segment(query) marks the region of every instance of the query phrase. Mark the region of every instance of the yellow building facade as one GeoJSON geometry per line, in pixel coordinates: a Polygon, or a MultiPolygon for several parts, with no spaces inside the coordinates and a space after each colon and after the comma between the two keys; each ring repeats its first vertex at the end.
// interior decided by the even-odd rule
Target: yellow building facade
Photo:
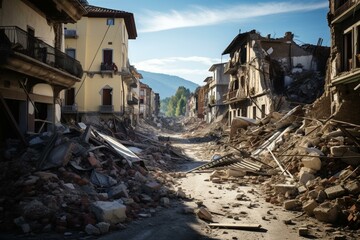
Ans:
{"type": "Polygon", "coordinates": [[[128,39],[136,39],[137,35],[133,14],[127,12],[88,5],[85,9],[89,12],[77,23],[65,25],[65,49],[68,55],[72,56],[81,62],[85,73],[81,81],[75,85],[73,89],[68,89],[63,96],[63,108],[64,112],[71,113],[75,112],[87,114],[96,113],[108,113],[123,114],[129,110],[128,100],[128,96],[131,92],[131,88],[136,84],[129,69],[130,65],[128,61],[128,39]]]}

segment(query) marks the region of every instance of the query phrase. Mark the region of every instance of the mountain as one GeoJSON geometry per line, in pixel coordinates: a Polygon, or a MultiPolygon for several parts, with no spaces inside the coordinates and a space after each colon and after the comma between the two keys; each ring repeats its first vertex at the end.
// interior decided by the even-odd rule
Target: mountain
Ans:
{"type": "Polygon", "coordinates": [[[154,73],[141,70],[137,71],[142,74],[143,78],[141,82],[148,85],[152,88],[154,92],[159,93],[161,99],[164,99],[171,96],[175,95],[176,91],[177,91],[178,87],[183,86],[191,91],[192,93],[199,85],[190,81],[177,76],[170,75],[159,73],[154,73]]]}

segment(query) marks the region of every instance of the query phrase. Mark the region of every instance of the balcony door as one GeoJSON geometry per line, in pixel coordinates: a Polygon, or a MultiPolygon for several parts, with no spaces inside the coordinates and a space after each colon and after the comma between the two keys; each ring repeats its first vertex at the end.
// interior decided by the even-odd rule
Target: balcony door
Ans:
{"type": "Polygon", "coordinates": [[[113,62],[113,50],[111,49],[104,49],[103,52],[103,63],[109,65],[107,66],[111,66],[113,62]]]}
{"type": "Polygon", "coordinates": [[[66,89],[65,96],[65,105],[74,105],[75,101],[75,88],[71,88],[67,90],[66,89]]]}

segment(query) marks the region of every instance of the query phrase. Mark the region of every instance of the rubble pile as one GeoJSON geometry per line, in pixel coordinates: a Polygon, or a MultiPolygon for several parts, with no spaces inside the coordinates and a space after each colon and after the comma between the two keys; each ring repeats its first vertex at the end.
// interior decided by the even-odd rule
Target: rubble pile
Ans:
{"type": "Polygon", "coordinates": [[[185,177],[179,173],[167,173],[162,169],[169,169],[182,159],[182,154],[170,146],[155,141],[148,138],[139,133],[130,133],[134,136],[142,135],[143,139],[136,142],[119,140],[101,131],[97,131],[93,126],[79,123],[82,128],[77,127],[63,128],[54,134],[47,132],[37,136],[33,136],[29,141],[29,145],[23,152],[16,152],[13,148],[9,148],[7,155],[9,159],[0,163],[2,171],[0,177],[0,228],[2,232],[11,232],[20,231],[24,233],[38,233],[55,231],[61,233],[70,234],[72,230],[84,231],[88,234],[96,235],[103,234],[111,230],[122,228],[126,222],[139,218],[149,217],[161,208],[171,206],[171,199],[178,196],[173,186],[176,182],[176,178],[185,177]],[[123,141],[131,147],[126,147],[119,142],[123,141]]]}
{"type": "MultiPolygon", "coordinates": [[[[306,117],[306,108],[299,106],[285,114],[274,112],[265,118],[254,123],[245,118],[238,118],[233,124],[228,142],[225,146],[226,153],[233,152],[241,155],[243,159],[255,160],[271,167],[267,172],[271,177],[262,184],[267,201],[277,205],[283,205],[286,210],[304,211],[307,215],[313,217],[322,222],[343,225],[356,229],[360,228],[360,172],[359,168],[360,158],[360,126],[331,119],[331,118],[319,120],[306,117]]],[[[224,146],[218,146],[218,150],[220,153],[224,146]]],[[[259,176],[262,180],[264,176],[259,176]]]]}

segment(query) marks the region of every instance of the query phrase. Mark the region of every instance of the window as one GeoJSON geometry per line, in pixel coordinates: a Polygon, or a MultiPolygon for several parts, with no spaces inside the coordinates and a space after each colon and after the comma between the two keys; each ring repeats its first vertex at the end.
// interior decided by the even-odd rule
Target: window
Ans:
{"type": "Polygon", "coordinates": [[[357,23],[345,31],[343,35],[343,48],[342,67],[342,71],[349,71],[354,68],[360,68],[360,25],[357,23]]]}
{"type": "Polygon", "coordinates": [[[144,104],[144,99],[140,99],[140,104],[144,104]]]}
{"type": "Polygon", "coordinates": [[[262,104],[261,107],[261,118],[265,118],[265,104],[262,104]]]}
{"type": "Polygon", "coordinates": [[[256,119],[256,106],[253,106],[253,119],[256,119]]]}
{"type": "Polygon", "coordinates": [[[107,21],[107,25],[114,25],[115,21],[114,22],[114,18],[108,18],[107,21]]]}
{"type": "Polygon", "coordinates": [[[140,90],[140,96],[144,96],[144,90],[140,90]]]}
{"type": "Polygon", "coordinates": [[[67,55],[75,59],[76,57],[76,49],[71,48],[67,48],[65,51],[67,55]]]}
{"type": "Polygon", "coordinates": [[[113,61],[113,50],[111,49],[104,49],[103,52],[103,63],[105,64],[107,64],[111,65],[113,61]]]}

